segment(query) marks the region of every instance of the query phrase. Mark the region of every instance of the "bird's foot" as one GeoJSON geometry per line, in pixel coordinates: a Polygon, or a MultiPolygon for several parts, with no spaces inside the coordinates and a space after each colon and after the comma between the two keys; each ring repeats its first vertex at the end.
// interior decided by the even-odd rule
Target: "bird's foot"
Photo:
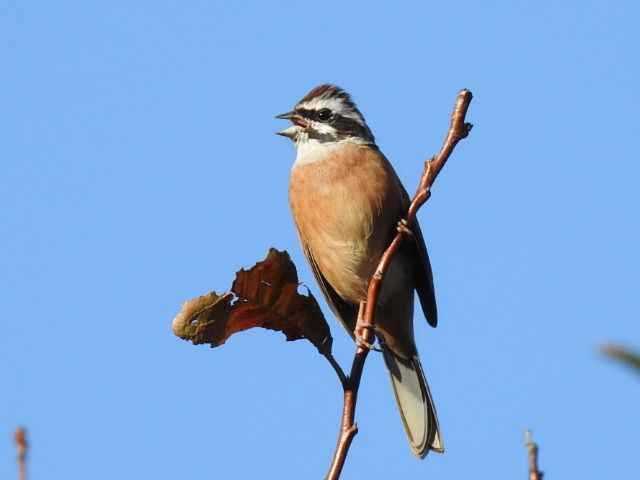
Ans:
{"type": "Polygon", "coordinates": [[[372,330],[374,327],[374,325],[366,322],[358,320],[354,333],[355,342],[358,347],[363,349],[381,352],[381,350],[365,339],[364,336],[365,330],[372,330]]]}
{"type": "Polygon", "coordinates": [[[403,218],[398,222],[397,227],[397,231],[406,235],[413,236],[413,231],[410,229],[409,224],[407,220],[403,218]]]}

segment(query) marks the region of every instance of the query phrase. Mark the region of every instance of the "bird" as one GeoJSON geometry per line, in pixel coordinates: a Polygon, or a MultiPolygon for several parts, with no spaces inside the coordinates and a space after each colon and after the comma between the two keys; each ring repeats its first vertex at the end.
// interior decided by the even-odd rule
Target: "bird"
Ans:
{"type": "MultiPolygon", "coordinates": [[[[290,139],[296,148],[296,157],[290,172],[289,191],[290,209],[305,256],[330,308],[354,339],[359,307],[366,300],[368,286],[383,253],[393,239],[410,203],[409,196],[391,164],[376,145],[374,137],[363,116],[348,93],[337,85],[323,84],[314,88],[297,103],[291,111],[275,118],[290,120],[293,125],[276,133],[290,139]]],[[[419,458],[424,458],[429,451],[443,452],[444,448],[435,407],[419,358],[414,336],[414,292],[417,291],[426,320],[434,328],[437,324],[437,311],[431,265],[419,223],[415,220],[406,226],[411,233],[391,262],[382,284],[375,315],[375,332],[389,375],[411,451],[419,458]]]]}

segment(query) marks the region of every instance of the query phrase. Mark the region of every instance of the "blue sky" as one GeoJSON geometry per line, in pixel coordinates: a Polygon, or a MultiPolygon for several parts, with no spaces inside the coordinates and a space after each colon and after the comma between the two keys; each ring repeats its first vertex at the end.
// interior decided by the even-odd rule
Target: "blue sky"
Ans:
{"type": "MultiPolygon", "coordinates": [[[[344,471],[345,478],[432,478],[526,478],[522,430],[530,426],[541,448],[540,463],[550,478],[631,478],[640,442],[640,392],[637,375],[598,354],[601,343],[614,341],[640,349],[640,254],[640,172],[637,144],[639,9],[636,2],[455,2],[357,3],[71,2],[3,2],[0,8],[0,220],[0,478],[11,478],[15,470],[12,432],[17,425],[27,426],[32,445],[29,462],[32,478],[158,478],[322,478],[334,449],[341,405],[341,389],[331,369],[308,343],[285,343],[281,334],[257,330],[233,338],[221,348],[195,347],[173,336],[170,326],[183,301],[209,291],[228,290],[236,270],[263,258],[271,245],[290,252],[309,288],[320,295],[301,252],[288,209],[287,182],[294,151],[288,141],[273,134],[284,125],[276,118],[315,85],[332,81],[352,93],[379,142],[411,193],[415,190],[424,159],[439,149],[457,90],[467,87],[475,94],[468,118],[476,127],[451,158],[419,216],[433,263],[441,322],[435,331],[416,317],[417,341],[439,413],[447,453],[417,462],[409,451],[380,357],[371,354],[364,375],[357,418],[360,429],[344,471]]],[[[337,358],[347,365],[354,349],[347,335],[332,321],[337,358]]]]}

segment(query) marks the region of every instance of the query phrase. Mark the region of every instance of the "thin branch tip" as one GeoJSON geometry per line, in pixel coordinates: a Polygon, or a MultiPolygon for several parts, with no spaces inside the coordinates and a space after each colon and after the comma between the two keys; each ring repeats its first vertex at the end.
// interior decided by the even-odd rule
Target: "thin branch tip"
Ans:
{"type": "Polygon", "coordinates": [[[524,433],[525,445],[527,453],[529,468],[529,480],[543,480],[543,472],[540,471],[538,465],[538,458],[539,448],[536,442],[534,442],[532,437],[532,433],[530,429],[525,429],[524,433]]]}
{"type": "Polygon", "coordinates": [[[28,447],[27,434],[25,427],[19,427],[15,432],[14,436],[14,440],[17,448],[18,472],[18,480],[26,480],[26,460],[28,447]]]}

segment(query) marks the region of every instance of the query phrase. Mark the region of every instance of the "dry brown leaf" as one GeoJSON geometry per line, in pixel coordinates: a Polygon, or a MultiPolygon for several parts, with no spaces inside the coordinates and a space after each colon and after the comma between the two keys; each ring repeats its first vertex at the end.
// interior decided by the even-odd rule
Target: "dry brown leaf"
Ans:
{"type": "Polygon", "coordinates": [[[305,338],[312,342],[321,353],[331,353],[332,339],[328,325],[316,300],[311,293],[304,295],[298,293],[299,283],[295,266],[287,253],[271,248],[267,258],[248,270],[242,269],[237,273],[230,292],[219,295],[213,292],[185,302],[180,313],[173,320],[173,330],[176,335],[195,344],[209,343],[213,347],[224,344],[229,337],[235,333],[257,327],[280,331],[284,333],[288,341],[305,338]]]}

